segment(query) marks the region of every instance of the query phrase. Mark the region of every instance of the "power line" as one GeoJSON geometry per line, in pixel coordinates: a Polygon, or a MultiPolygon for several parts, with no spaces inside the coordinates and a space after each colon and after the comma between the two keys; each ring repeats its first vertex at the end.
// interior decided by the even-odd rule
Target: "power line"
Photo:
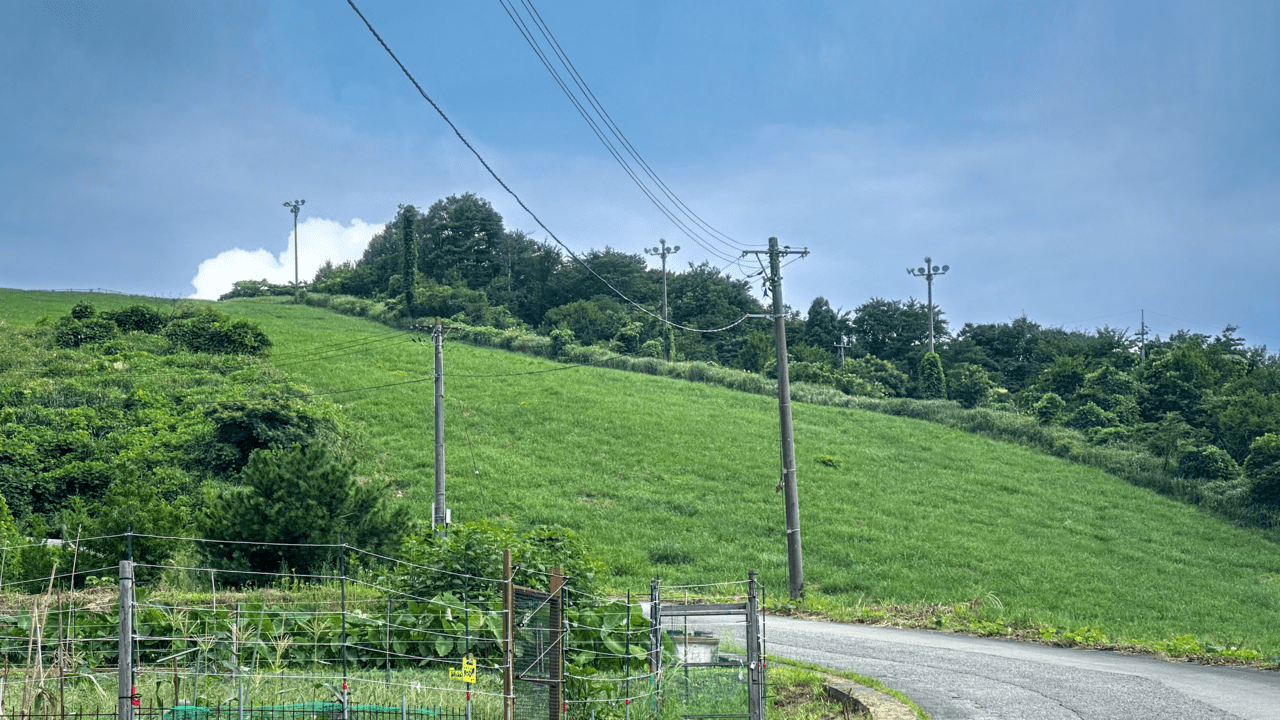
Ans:
{"type": "Polygon", "coordinates": [[[557,237],[492,168],[483,157],[469,142],[434,100],[429,97],[417,81],[377,32],[352,0],[347,1],[380,44],[418,91],[421,96],[429,103],[449,126],[460,140],[495,180],[545,232],[577,262],[613,292],[627,302],[645,314],[673,327],[699,333],[712,333],[726,331],[750,317],[745,314],[735,322],[720,328],[712,329],[698,329],[663,320],[660,316],[631,299],[601,276],[557,237]]]}
{"type": "Polygon", "coordinates": [[[596,121],[588,112],[562,79],[532,35],[522,17],[512,14],[513,10],[506,6],[504,0],[500,1],[519,31],[536,54],[597,137],[617,162],[655,206],[674,224],[681,228],[681,231],[709,252],[722,259],[729,258],[703,242],[684,225],[641,180],[600,128],[596,121]]]}
{"type": "Polygon", "coordinates": [[[530,0],[521,0],[536,26],[574,82],[610,132],[665,196],[675,204],[676,210],[671,210],[643,183],[607,137],[602,135],[595,120],[584,111],[581,102],[568,88],[532,36],[512,1],[508,8],[508,0],[499,0],[534,51],[597,135],[642,190],[667,216],[678,224],[686,235],[713,254],[721,253],[706,246],[699,234],[671,216],[677,211],[711,235],[710,240],[727,246],[734,252],[747,248],[707,223],[683,202],[656,174],[613,120],[577,70],[545,21],[530,0]]]}

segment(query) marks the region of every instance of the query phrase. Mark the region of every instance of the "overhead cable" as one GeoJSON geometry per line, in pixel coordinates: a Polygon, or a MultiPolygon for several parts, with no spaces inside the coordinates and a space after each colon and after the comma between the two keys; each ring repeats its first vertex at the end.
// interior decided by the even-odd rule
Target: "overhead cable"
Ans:
{"type": "Polygon", "coordinates": [[[744,315],[736,321],[723,327],[714,329],[699,329],[686,326],[664,319],[660,315],[637,303],[602,277],[562,241],[558,237],[497,174],[482,156],[461,133],[457,127],[436,103],[425,92],[421,86],[378,33],[352,0],[348,0],[348,4],[352,7],[371,33],[414,86],[422,97],[429,103],[449,126],[460,140],[477,159],[489,174],[552,239],[593,276],[621,298],[645,314],[669,326],[697,333],[715,333],[734,327],[749,317],[744,315]]]}

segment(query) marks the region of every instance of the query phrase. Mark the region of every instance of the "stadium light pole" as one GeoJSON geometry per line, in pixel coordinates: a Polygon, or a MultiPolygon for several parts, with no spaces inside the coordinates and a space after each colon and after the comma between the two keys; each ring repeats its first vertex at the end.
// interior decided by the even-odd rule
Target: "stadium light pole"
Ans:
{"type": "Polygon", "coordinates": [[[294,218],[294,234],[295,256],[295,287],[299,285],[298,254],[298,246],[297,221],[301,206],[305,204],[305,200],[297,200],[292,202],[284,201],[283,206],[290,208],[294,218]]]}
{"type": "Polygon", "coordinates": [[[932,299],[932,283],[935,276],[946,274],[949,269],[948,264],[940,267],[931,264],[931,257],[924,257],[925,266],[915,269],[907,268],[908,273],[913,276],[922,277],[926,279],[928,286],[929,339],[929,352],[934,353],[934,313],[932,299]]]}
{"type": "MultiPolygon", "coordinates": [[[[653,256],[660,256],[662,261],[663,307],[662,319],[664,323],[668,323],[667,280],[666,262],[668,255],[676,253],[681,249],[678,245],[668,248],[664,238],[660,238],[660,247],[645,248],[646,253],[653,256]]],[[[664,328],[664,334],[667,338],[667,342],[664,342],[664,359],[670,362],[670,328],[664,328]]]]}

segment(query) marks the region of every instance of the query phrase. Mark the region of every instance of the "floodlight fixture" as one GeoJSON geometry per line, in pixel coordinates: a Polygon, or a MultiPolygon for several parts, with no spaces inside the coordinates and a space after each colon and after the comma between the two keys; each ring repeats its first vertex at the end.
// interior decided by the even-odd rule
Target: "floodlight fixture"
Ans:
{"type": "Polygon", "coordinates": [[[305,199],[300,199],[291,202],[285,201],[282,206],[290,208],[294,218],[295,274],[295,286],[299,286],[298,245],[297,221],[301,206],[305,204],[305,199]]]}
{"type": "Polygon", "coordinates": [[[932,283],[935,276],[943,274],[950,270],[949,265],[933,266],[931,257],[924,257],[925,265],[914,270],[910,268],[906,269],[910,275],[925,278],[928,286],[929,339],[929,353],[934,352],[935,341],[934,328],[934,310],[932,300],[932,283]]]}

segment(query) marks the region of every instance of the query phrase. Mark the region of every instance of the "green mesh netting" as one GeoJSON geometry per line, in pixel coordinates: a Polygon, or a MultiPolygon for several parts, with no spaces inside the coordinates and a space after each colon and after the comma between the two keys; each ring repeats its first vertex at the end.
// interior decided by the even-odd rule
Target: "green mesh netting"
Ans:
{"type": "MultiPolygon", "coordinates": [[[[342,703],[329,701],[325,702],[309,702],[278,705],[254,705],[243,708],[246,718],[262,719],[283,718],[290,720],[309,720],[313,718],[328,720],[342,717],[342,703]]],[[[163,720],[215,720],[225,715],[239,715],[239,706],[217,706],[213,707],[181,705],[164,710],[163,720]]],[[[347,707],[348,716],[375,714],[399,717],[402,711],[400,707],[352,704],[347,707]]],[[[411,716],[422,718],[457,714],[457,711],[451,711],[440,708],[408,708],[407,713],[411,716]]]]}

